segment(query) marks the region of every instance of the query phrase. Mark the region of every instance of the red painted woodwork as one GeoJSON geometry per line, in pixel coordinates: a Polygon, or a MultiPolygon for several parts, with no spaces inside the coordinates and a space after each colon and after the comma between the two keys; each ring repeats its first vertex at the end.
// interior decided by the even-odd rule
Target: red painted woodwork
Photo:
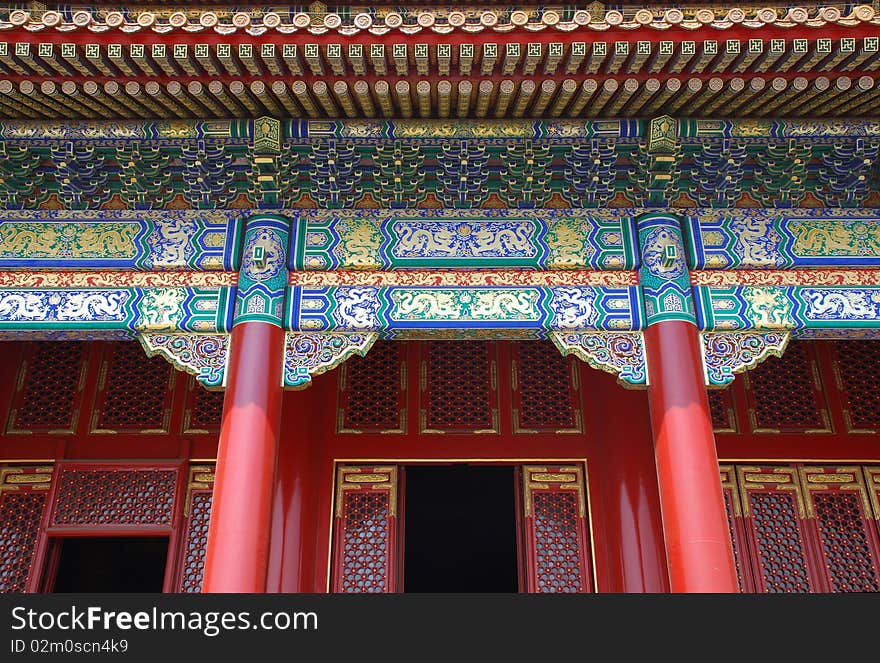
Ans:
{"type": "Polygon", "coordinates": [[[272,530],[267,583],[267,591],[289,593],[316,592],[324,591],[324,587],[316,585],[315,566],[318,492],[320,485],[318,463],[319,433],[317,424],[322,419],[313,415],[321,406],[315,399],[315,389],[284,393],[280,445],[272,517],[272,530]]]}
{"type": "Polygon", "coordinates": [[[171,404],[176,380],[172,366],[161,357],[145,358],[144,352],[139,343],[116,342],[106,344],[98,380],[98,385],[90,423],[90,430],[97,433],[133,430],[145,433],[170,433],[171,404]]]}
{"type": "Polygon", "coordinates": [[[795,468],[781,467],[744,466],[738,468],[738,477],[742,496],[749,548],[751,552],[756,591],[773,593],[784,592],[791,593],[817,591],[819,586],[818,571],[808,554],[808,534],[804,526],[805,511],[795,468]]]}
{"type": "Polygon", "coordinates": [[[172,591],[176,572],[178,535],[180,527],[183,495],[180,462],[101,462],[64,460],[55,463],[49,492],[40,527],[43,534],[39,540],[32,573],[28,583],[28,592],[45,591],[51,587],[58,548],[54,543],[59,538],[77,536],[142,536],[146,534],[165,535],[169,537],[168,554],[163,591],[172,591]]]}
{"type": "Polygon", "coordinates": [[[81,407],[81,401],[86,365],[86,344],[82,342],[28,343],[18,368],[15,391],[6,426],[6,432],[31,434],[35,432],[60,433],[71,433],[75,430],[81,407]]]}
{"type": "Polygon", "coordinates": [[[838,592],[880,592],[880,544],[876,527],[876,515],[872,513],[861,469],[857,466],[839,467],[800,467],[800,477],[811,525],[816,529],[813,537],[825,578],[825,591],[838,592]]]}
{"type": "Polygon", "coordinates": [[[525,341],[511,343],[511,389],[513,397],[513,428],[516,433],[547,432],[582,432],[583,426],[577,373],[571,360],[565,357],[550,343],[525,341]]]}
{"type": "Polygon", "coordinates": [[[880,507],[873,488],[875,475],[880,472],[876,466],[832,466],[792,464],[788,465],[742,465],[722,467],[722,476],[732,500],[731,526],[738,534],[734,537],[737,560],[741,567],[745,591],[770,592],[876,592],[880,586],[880,550],[878,522],[880,507]]]}
{"type": "Polygon", "coordinates": [[[334,512],[333,591],[341,593],[389,593],[397,591],[397,510],[398,470],[396,466],[340,466],[338,470],[334,512]]]}
{"type": "Polygon", "coordinates": [[[681,321],[665,321],[648,327],[645,338],[650,385],[648,395],[653,431],[661,509],[665,536],[671,592],[738,592],[732,547],[718,474],[718,463],[700,357],[698,332],[694,325],[681,321]]]}
{"type": "Polygon", "coordinates": [[[548,465],[544,466],[526,466],[522,468],[524,510],[523,515],[526,591],[533,593],[583,593],[593,591],[591,572],[587,510],[584,488],[583,468],[575,465],[548,465]]]}
{"type": "Polygon", "coordinates": [[[879,460],[876,434],[880,434],[880,426],[874,426],[872,418],[877,416],[872,404],[877,397],[876,380],[880,378],[875,341],[820,341],[792,340],[782,358],[770,358],[745,374],[737,376],[729,388],[711,393],[714,398],[724,398],[732,421],[725,422],[713,413],[717,450],[721,461],[747,461],[751,459],[790,461],[826,461],[844,463],[854,460],[879,460]],[[802,433],[808,426],[783,425],[782,421],[766,420],[756,427],[755,403],[766,402],[765,410],[773,412],[775,398],[786,405],[792,397],[778,390],[765,395],[757,391],[763,385],[777,385],[788,379],[785,374],[804,371],[805,357],[812,380],[806,383],[810,399],[818,388],[822,392],[816,397],[817,407],[826,413],[819,412],[822,432],[802,433]]]}
{"type": "Polygon", "coordinates": [[[263,593],[266,588],[273,497],[281,412],[281,381],[284,331],[279,327],[260,322],[247,322],[234,326],[230,341],[230,354],[226,378],[227,382],[217,461],[203,582],[203,593],[263,593]]]}
{"type": "MultiPolygon", "coordinates": [[[[332,587],[330,570],[334,475],[338,465],[380,465],[458,461],[534,465],[584,463],[592,546],[590,560],[597,591],[668,591],[655,464],[650,435],[647,394],[620,389],[613,376],[592,369],[569,356],[559,363],[549,342],[494,343],[498,432],[475,435],[451,431],[420,435],[419,410],[433,387],[429,380],[422,391],[421,362],[428,357],[430,343],[396,341],[377,344],[366,357],[349,360],[342,369],[318,376],[308,391],[284,393],[276,489],[274,493],[268,588],[272,591],[326,591],[332,587]],[[570,379],[569,410],[580,416],[584,432],[558,434],[553,426],[564,419],[556,399],[566,378],[570,379]],[[522,358],[523,348],[547,359],[547,375],[528,376],[522,358]],[[529,427],[513,411],[524,410],[529,427]],[[348,412],[353,398],[360,410],[348,412]],[[297,512],[308,516],[297,523],[297,512]]],[[[876,367],[872,342],[791,342],[811,346],[833,433],[753,432],[748,413],[754,381],[739,375],[729,389],[713,392],[717,447],[734,480],[724,482],[724,504],[733,535],[740,579],[746,591],[758,591],[753,507],[747,519],[735,469],[741,466],[780,466],[863,467],[866,497],[874,514],[864,516],[864,537],[848,536],[845,554],[871,555],[880,507],[880,465],[872,416],[876,367]]],[[[89,426],[99,389],[101,367],[112,359],[115,343],[84,342],[78,368],[54,354],[57,343],[5,343],[0,375],[1,416],[8,427],[11,411],[21,405],[36,355],[43,351],[44,376],[30,386],[31,394],[51,393],[56,373],[64,386],[59,395],[69,393],[72,382],[51,369],[53,362],[78,375],[73,401],[79,411],[68,433],[53,415],[31,414],[30,432],[0,435],[0,460],[65,462],[94,460],[90,465],[127,471],[133,468],[202,466],[216,458],[223,392],[207,392],[188,375],[173,371],[173,388],[166,393],[171,410],[167,434],[141,433],[147,421],[113,433],[93,433],[89,426]]],[[[177,482],[174,525],[161,531],[177,536],[170,559],[168,590],[199,591],[211,494],[209,487],[191,487],[182,469],[177,482]]],[[[836,556],[823,557],[822,542],[835,540],[833,532],[852,532],[861,521],[849,497],[832,492],[815,503],[803,490],[804,509],[814,508],[815,517],[802,520],[807,564],[818,579],[814,586],[830,588],[836,556]],[[823,521],[819,516],[822,499],[829,503],[823,521]]],[[[34,568],[42,571],[48,565],[48,546],[55,538],[35,537],[34,568]]],[[[103,525],[56,529],[50,535],[100,535],[109,531],[103,525]]],[[[856,586],[862,576],[842,567],[840,587],[856,586]]],[[[769,361],[754,370],[785,370],[785,356],[778,362],[769,361]]],[[[123,534],[143,532],[143,525],[117,526],[123,534]]],[[[33,400],[35,412],[55,400],[33,400]]],[[[38,574],[27,573],[28,587],[34,589],[38,574]]],[[[131,361],[129,370],[138,370],[139,361],[131,361]]],[[[806,481],[796,472],[798,488],[806,481]]]]}
{"type": "Polygon", "coordinates": [[[832,344],[831,351],[836,355],[834,365],[835,385],[841,389],[843,416],[847,432],[872,434],[880,431],[880,391],[877,387],[880,383],[880,344],[872,341],[837,341],[832,344]]]}
{"type": "Polygon", "coordinates": [[[747,374],[745,379],[751,383],[749,391],[749,418],[753,432],[826,432],[830,430],[830,419],[824,395],[824,388],[817,368],[814,343],[792,343],[787,349],[783,358],[768,357],[765,367],[747,374]]]}
{"type": "Polygon", "coordinates": [[[187,485],[187,493],[184,504],[184,520],[179,557],[179,565],[175,587],[177,593],[201,593],[207,538],[212,502],[212,495],[215,465],[199,465],[189,467],[189,479],[187,485]]]}
{"type": "Polygon", "coordinates": [[[733,466],[721,465],[720,474],[725,507],[733,548],[738,584],[741,593],[752,593],[756,591],[753,578],[751,561],[749,557],[746,539],[747,534],[742,515],[742,502],[737,486],[736,471],[733,466]]]}
{"type": "Polygon", "coordinates": [[[613,375],[589,369],[578,362],[584,394],[584,418],[587,423],[587,443],[591,442],[596,456],[590,456],[589,486],[595,489],[591,510],[594,514],[594,528],[601,528],[601,534],[595,537],[596,566],[603,571],[597,575],[597,592],[668,592],[669,584],[664,541],[658,502],[659,498],[647,398],[645,391],[621,389],[613,375]]]}
{"type": "Polygon", "coordinates": [[[423,354],[420,367],[422,400],[419,418],[421,432],[430,433],[456,432],[463,433],[492,433],[498,430],[497,374],[496,341],[445,341],[420,344],[423,354]]]}
{"type": "Polygon", "coordinates": [[[406,343],[378,340],[365,357],[353,357],[340,368],[339,408],[337,426],[337,432],[348,433],[376,432],[391,433],[403,433],[405,428],[406,407],[405,398],[406,392],[405,375],[406,343]]]}
{"type": "Polygon", "coordinates": [[[26,591],[29,580],[34,574],[34,565],[39,541],[40,525],[47,500],[47,490],[52,470],[51,466],[32,466],[0,465],[0,593],[20,593],[26,591]]]}

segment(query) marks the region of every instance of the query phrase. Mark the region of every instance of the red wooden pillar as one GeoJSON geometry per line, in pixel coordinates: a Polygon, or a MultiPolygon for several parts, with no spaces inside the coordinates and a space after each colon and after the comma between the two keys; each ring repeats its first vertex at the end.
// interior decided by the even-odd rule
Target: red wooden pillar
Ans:
{"type": "Polygon", "coordinates": [[[260,215],[248,219],[244,241],[244,248],[235,306],[223,412],[204,571],[203,593],[262,593],[266,591],[273,498],[280,428],[284,339],[281,317],[287,279],[286,250],[289,234],[289,222],[282,217],[260,215]]]}
{"type": "Polygon", "coordinates": [[[697,327],[679,223],[674,216],[650,213],[637,221],[642,255],[640,275],[647,315],[645,337],[649,384],[648,391],[662,516],[672,592],[738,592],[735,564],[719,475],[719,470],[707,394],[705,388],[697,327]]]}

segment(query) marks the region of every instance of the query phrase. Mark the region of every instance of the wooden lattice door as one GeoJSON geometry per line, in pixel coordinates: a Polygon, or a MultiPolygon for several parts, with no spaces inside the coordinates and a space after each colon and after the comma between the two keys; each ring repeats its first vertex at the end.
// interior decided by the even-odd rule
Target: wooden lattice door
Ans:
{"type": "MultiPolygon", "coordinates": [[[[521,587],[529,593],[577,593],[593,591],[592,568],[587,512],[585,470],[580,464],[550,464],[518,466],[523,488],[518,493],[519,550],[521,587]]],[[[401,468],[393,465],[346,466],[338,467],[334,509],[333,550],[331,591],[346,593],[392,593],[402,591],[400,568],[403,555],[400,531],[402,498],[400,480],[401,468]]]]}

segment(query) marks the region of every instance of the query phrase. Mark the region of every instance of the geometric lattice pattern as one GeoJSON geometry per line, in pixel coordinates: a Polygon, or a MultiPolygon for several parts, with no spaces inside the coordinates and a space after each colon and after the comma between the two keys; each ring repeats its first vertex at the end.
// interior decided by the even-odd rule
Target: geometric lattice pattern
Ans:
{"type": "Polygon", "coordinates": [[[46,491],[7,491],[0,493],[0,593],[20,593],[25,592],[40,530],[40,523],[46,499],[46,491]]]}
{"type": "Polygon", "coordinates": [[[532,593],[582,593],[591,591],[588,558],[589,554],[587,532],[584,475],[581,466],[559,466],[553,467],[523,466],[524,546],[523,556],[526,568],[526,589],[532,593]]]}
{"type": "Polygon", "coordinates": [[[791,342],[782,358],[771,357],[758,367],[747,373],[754,419],[753,425],[754,431],[772,431],[801,432],[807,430],[825,430],[829,427],[827,421],[828,413],[821,405],[823,398],[820,387],[815,383],[820,379],[815,368],[815,352],[812,342],[791,342]]]}
{"type": "Polygon", "coordinates": [[[60,478],[60,485],[50,525],[61,527],[89,527],[99,525],[171,526],[173,519],[177,471],[170,469],[82,469],[65,468],[60,478]]]}
{"type": "Polygon", "coordinates": [[[732,398],[732,390],[728,389],[711,389],[707,391],[710,411],[713,427],[716,432],[719,431],[731,432],[736,430],[736,424],[732,398]]]}
{"type": "Polygon", "coordinates": [[[332,573],[332,591],[340,593],[388,593],[398,591],[396,585],[396,542],[397,466],[366,467],[346,466],[339,468],[337,475],[332,573]]]}
{"type": "Polygon", "coordinates": [[[494,402],[496,392],[493,378],[495,349],[492,341],[438,341],[423,344],[422,348],[427,348],[427,380],[423,386],[428,392],[423,430],[429,431],[496,431],[495,421],[497,414],[494,402]]]}
{"type": "Polygon", "coordinates": [[[179,589],[180,593],[201,593],[208,531],[212,502],[212,492],[209,490],[193,491],[189,506],[190,510],[180,563],[181,567],[179,589]]]}
{"type": "Polygon", "coordinates": [[[726,514],[728,519],[729,531],[733,545],[734,558],[736,569],[738,585],[740,592],[744,592],[744,584],[743,580],[741,554],[740,547],[736,545],[737,539],[736,532],[734,527],[735,519],[732,502],[731,492],[726,488],[723,493],[726,514]]]}
{"type": "Polygon", "coordinates": [[[838,361],[837,366],[843,384],[845,404],[844,409],[851,429],[874,431],[880,429],[880,344],[876,341],[846,340],[834,342],[838,361]]]}
{"type": "Polygon", "coordinates": [[[768,466],[721,466],[721,475],[741,589],[748,592],[880,592],[880,491],[875,490],[879,484],[880,466],[824,466],[813,464],[788,464],[768,466]]]}
{"type": "Polygon", "coordinates": [[[342,564],[341,585],[337,591],[344,593],[385,593],[391,590],[387,587],[389,534],[386,524],[389,514],[389,495],[384,492],[371,493],[367,492],[347,492],[342,500],[344,509],[341,566],[342,564]]]}
{"type": "Polygon", "coordinates": [[[403,387],[401,383],[401,364],[405,356],[407,342],[377,340],[365,357],[353,357],[343,367],[345,382],[344,400],[340,432],[358,430],[400,431],[402,427],[402,412],[405,407],[403,387]]]}
{"type": "Polygon", "coordinates": [[[545,341],[516,342],[513,349],[516,357],[516,384],[518,391],[518,423],[520,429],[533,430],[578,430],[580,421],[577,400],[577,393],[572,382],[572,359],[563,356],[555,346],[545,341]]]}
{"type": "Polygon", "coordinates": [[[117,342],[107,344],[106,353],[110,358],[106,368],[105,382],[98,426],[102,430],[134,429],[144,431],[160,431],[166,429],[169,404],[169,384],[173,369],[169,363],[160,357],[146,358],[140,344],[136,342],[117,342]]]}
{"type": "Polygon", "coordinates": [[[21,391],[16,397],[16,404],[9,421],[8,430],[73,430],[75,407],[81,383],[85,344],[77,341],[48,341],[28,343],[26,351],[32,352],[21,368],[25,373],[21,391]]]}
{"type": "Polygon", "coordinates": [[[867,538],[864,516],[862,511],[858,493],[837,491],[831,492],[812,493],[812,497],[816,520],[820,537],[822,554],[828,574],[831,592],[880,592],[880,582],[867,538]]]}
{"type": "Polygon", "coordinates": [[[536,554],[536,569],[537,591],[541,593],[577,593],[582,591],[579,547],[577,527],[578,523],[577,496],[571,493],[553,492],[536,492],[534,496],[534,543],[536,554]]]}
{"type": "Polygon", "coordinates": [[[751,492],[748,497],[752,516],[763,591],[770,593],[803,593],[811,591],[805,553],[793,494],[780,492],[768,493],[751,492]]]}
{"type": "Polygon", "coordinates": [[[190,407],[187,411],[188,418],[186,424],[186,432],[207,431],[215,431],[220,430],[225,391],[209,391],[192,378],[190,384],[191,391],[188,403],[190,407]]]}

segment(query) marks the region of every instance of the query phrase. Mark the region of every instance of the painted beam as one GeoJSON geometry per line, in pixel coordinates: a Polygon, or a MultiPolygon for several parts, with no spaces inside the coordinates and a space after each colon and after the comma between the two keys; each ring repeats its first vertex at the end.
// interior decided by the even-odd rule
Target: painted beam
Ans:
{"type": "Polygon", "coordinates": [[[30,211],[0,210],[0,269],[57,270],[194,270],[202,271],[237,270],[240,262],[239,248],[241,241],[243,215],[238,211],[137,211],[129,210],[73,211],[39,210],[30,211]]]}
{"type": "Polygon", "coordinates": [[[175,332],[208,333],[227,332],[231,327],[234,287],[197,288],[162,287],[156,288],[74,288],[40,289],[0,288],[0,329],[8,339],[16,334],[21,338],[30,338],[32,332],[70,332],[75,336],[83,332],[95,332],[98,338],[104,338],[104,332],[114,336],[127,332],[133,334],[141,332],[175,332]]]}
{"type": "Polygon", "coordinates": [[[526,210],[507,209],[481,211],[459,210],[298,210],[292,213],[295,223],[290,256],[292,270],[365,270],[477,268],[482,269],[520,268],[546,270],[590,269],[597,270],[634,270],[638,265],[634,223],[632,217],[603,210],[593,213],[580,210],[526,210]]]}
{"type": "Polygon", "coordinates": [[[509,330],[513,333],[559,331],[630,331],[642,329],[643,319],[641,294],[638,287],[612,288],[593,286],[471,287],[404,287],[338,286],[323,288],[289,287],[286,301],[285,328],[290,331],[378,332],[382,336],[392,337],[400,331],[429,336],[433,331],[441,334],[455,330],[483,332],[489,335],[509,330]]]}
{"type": "Polygon", "coordinates": [[[783,209],[778,210],[756,209],[703,210],[685,216],[685,225],[690,267],[697,270],[722,269],[859,268],[880,268],[880,209],[783,209]]]}

